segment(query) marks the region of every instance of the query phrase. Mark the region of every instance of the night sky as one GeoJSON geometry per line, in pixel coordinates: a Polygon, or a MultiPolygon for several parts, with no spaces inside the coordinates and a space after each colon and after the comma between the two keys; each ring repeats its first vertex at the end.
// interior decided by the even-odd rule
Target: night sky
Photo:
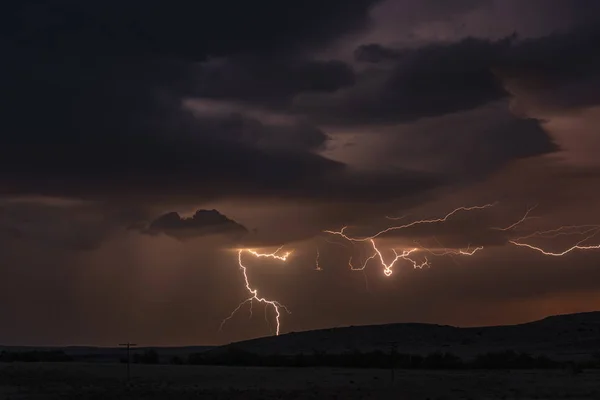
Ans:
{"type": "Polygon", "coordinates": [[[274,306],[249,301],[219,330],[222,320],[250,296],[238,262],[239,248],[280,255],[292,252],[285,261],[241,252],[249,283],[259,296],[281,303],[281,333],[331,327],[398,322],[426,322],[464,326],[520,323],[553,314],[600,310],[600,235],[600,86],[600,2],[593,0],[255,0],[209,1],[109,0],[13,0],[2,6],[0,21],[0,345],[114,345],[129,340],[142,345],[211,345],[275,334],[274,306]],[[413,223],[420,220],[441,219],[458,207],[480,207],[456,212],[442,222],[413,223]],[[386,228],[406,226],[369,239],[386,228]]]}

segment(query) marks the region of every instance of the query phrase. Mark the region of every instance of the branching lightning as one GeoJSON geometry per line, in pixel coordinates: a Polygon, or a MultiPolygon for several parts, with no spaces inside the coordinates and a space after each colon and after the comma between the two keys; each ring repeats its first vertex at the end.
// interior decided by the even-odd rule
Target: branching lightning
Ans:
{"type": "Polygon", "coordinates": [[[529,244],[525,243],[520,243],[512,240],[509,242],[517,246],[531,248],[529,249],[535,250],[545,255],[550,256],[558,257],[563,256],[575,250],[589,250],[600,249],[600,244],[592,245],[584,245],[580,244],[590,239],[586,238],[575,245],[561,252],[555,252],[544,250],[543,248],[539,247],[529,244]]]}
{"type": "Polygon", "coordinates": [[[537,204],[532,207],[529,208],[526,212],[523,217],[514,223],[504,228],[499,228],[497,227],[491,228],[492,230],[505,231],[510,231],[514,229],[518,226],[520,225],[527,220],[531,219],[536,217],[530,217],[529,214],[539,206],[537,204]]]}
{"type": "MultiPolygon", "coordinates": [[[[483,205],[457,208],[439,218],[418,220],[400,225],[390,226],[369,236],[352,236],[347,233],[349,226],[344,226],[338,231],[327,230],[323,232],[341,238],[341,242],[330,240],[326,237],[318,237],[326,242],[352,250],[357,246],[361,253],[362,264],[354,264],[352,254],[347,262],[351,271],[364,271],[370,263],[376,262],[381,266],[386,277],[390,277],[396,264],[403,262],[417,269],[430,267],[430,262],[426,255],[438,257],[472,256],[484,250],[484,246],[473,246],[469,245],[465,248],[447,248],[438,242],[439,246],[434,249],[426,247],[415,241],[416,246],[406,247],[390,247],[388,251],[394,255],[386,261],[386,257],[377,240],[388,233],[411,228],[420,225],[444,223],[460,212],[480,211],[493,207],[498,203],[490,203],[483,205]],[[368,250],[367,256],[362,256],[363,247],[368,250]]],[[[600,234],[600,225],[567,225],[551,229],[534,231],[515,238],[516,230],[523,231],[524,222],[540,217],[531,216],[537,205],[527,209],[523,216],[515,222],[505,227],[492,227],[488,230],[499,232],[505,243],[534,251],[546,256],[561,257],[577,250],[600,250],[600,243],[592,241],[600,234]],[[540,245],[530,243],[534,241],[560,238],[577,237],[577,241],[569,247],[560,251],[550,250],[540,245]]],[[[258,290],[250,285],[247,268],[242,261],[244,253],[260,259],[264,258],[287,262],[292,252],[281,253],[281,247],[272,253],[264,253],[249,249],[238,249],[238,264],[244,278],[245,287],[250,296],[241,302],[221,324],[220,329],[239,311],[248,303],[250,307],[250,317],[252,317],[254,300],[265,305],[265,319],[270,326],[267,312],[270,307],[275,315],[275,334],[279,336],[281,325],[281,310],[291,313],[288,309],[278,301],[259,296],[258,290]]],[[[321,252],[317,245],[314,264],[317,271],[323,271],[320,264],[321,252]]],[[[405,219],[408,215],[400,217],[386,217],[386,219],[394,221],[405,219]]],[[[368,290],[367,277],[365,273],[365,281],[368,290]]]]}
{"type": "MultiPolygon", "coordinates": [[[[534,231],[534,232],[517,238],[511,239],[507,242],[516,246],[536,251],[546,256],[561,257],[577,250],[595,250],[600,249],[600,244],[584,244],[592,239],[600,233],[600,225],[596,224],[588,224],[586,225],[565,225],[554,229],[534,231]],[[575,236],[577,235],[584,237],[571,246],[562,251],[556,251],[548,250],[540,246],[537,246],[523,241],[527,239],[554,239],[563,236],[575,236]]],[[[524,217],[508,228],[511,229],[517,226],[530,217],[527,216],[535,207],[528,210],[524,217]]]]}
{"type": "Polygon", "coordinates": [[[473,247],[472,249],[470,245],[465,249],[450,249],[446,248],[442,250],[438,251],[429,249],[422,247],[423,250],[428,252],[436,256],[461,255],[468,256],[472,256],[479,251],[485,248],[483,246],[473,247]]]}
{"type": "Polygon", "coordinates": [[[526,236],[519,238],[510,240],[509,243],[521,247],[529,248],[529,249],[537,251],[547,256],[560,257],[577,250],[595,250],[600,249],[600,244],[584,244],[600,233],[600,226],[590,225],[582,225],[580,226],[564,226],[556,229],[544,231],[538,231],[526,236]],[[536,238],[553,238],[567,235],[584,235],[584,238],[580,240],[570,247],[562,251],[550,251],[538,246],[536,246],[522,241],[525,239],[536,238]]]}
{"type": "MultiPolygon", "coordinates": [[[[469,248],[465,250],[460,249],[456,250],[445,249],[441,253],[422,247],[405,248],[399,252],[394,248],[391,249],[394,255],[392,262],[386,263],[383,254],[376,244],[375,239],[387,233],[398,230],[407,229],[418,225],[444,223],[454,215],[460,212],[482,210],[495,206],[497,203],[490,203],[481,206],[459,207],[451,211],[441,218],[418,220],[402,225],[392,226],[382,230],[371,236],[361,237],[353,237],[346,234],[347,226],[338,231],[332,231],[328,230],[324,232],[326,233],[339,236],[352,243],[364,242],[368,242],[372,245],[373,252],[371,256],[367,257],[362,265],[356,266],[352,264],[352,256],[349,260],[349,265],[351,270],[364,270],[371,260],[378,259],[383,268],[383,272],[386,277],[390,277],[393,272],[393,266],[400,260],[406,261],[416,269],[422,269],[430,266],[429,260],[424,256],[422,261],[416,260],[412,254],[420,252],[427,252],[436,256],[457,255],[471,256],[483,249],[483,247],[469,248]]],[[[394,220],[404,219],[407,216],[397,217],[386,217],[387,219],[394,220]]],[[[523,219],[527,219],[527,214],[523,219]]]]}
{"type": "MultiPolygon", "coordinates": [[[[468,211],[481,210],[495,206],[497,203],[490,203],[482,206],[460,207],[455,209],[441,218],[421,220],[417,220],[407,224],[389,227],[376,233],[375,235],[360,238],[352,237],[345,234],[347,226],[343,227],[340,231],[334,231],[326,230],[325,233],[327,233],[340,236],[349,241],[356,242],[367,241],[378,238],[380,236],[386,233],[398,230],[406,229],[418,225],[440,223],[446,222],[451,217],[457,213],[463,211],[468,211]]],[[[391,220],[395,218],[387,218],[391,220]]]]}
{"type": "Polygon", "coordinates": [[[425,267],[429,266],[428,261],[426,257],[424,258],[424,262],[420,263],[417,261],[409,257],[412,254],[418,251],[418,248],[406,249],[400,253],[395,249],[391,249],[395,257],[391,262],[386,264],[382,252],[378,248],[376,244],[374,239],[371,239],[370,242],[372,246],[375,253],[370,257],[367,260],[361,269],[364,269],[369,261],[377,257],[384,268],[384,275],[388,277],[392,275],[393,271],[391,270],[398,260],[405,260],[412,264],[414,268],[418,268],[421,269],[425,267]]]}
{"type": "Polygon", "coordinates": [[[276,259],[282,261],[287,261],[288,257],[290,256],[292,252],[287,252],[282,255],[277,255],[281,250],[284,247],[282,246],[272,253],[260,253],[254,250],[246,249],[247,252],[253,255],[257,258],[269,258],[276,259]]]}
{"type": "MultiPolygon", "coordinates": [[[[272,253],[260,253],[254,250],[248,249],[244,249],[238,250],[238,263],[243,275],[245,283],[245,287],[251,296],[240,303],[227,318],[222,321],[220,328],[235,315],[246,303],[250,303],[250,307],[252,307],[252,303],[255,300],[261,303],[264,303],[266,307],[272,307],[275,313],[276,331],[276,335],[279,335],[280,331],[280,325],[281,309],[285,310],[288,314],[292,313],[283,305],[275,300],[269,300],[263,297],[259,297],[258,293],[258,289],[253,289],[250,284],[247,272],[247,269],[242,260],[242,256],[244,252],[252,255],[257,258],[270,258],[286,262],[291,252],[287,252],[282,255],[277,255],[282,248],[281,247],[272,253]]],[[[250,310],[252,316],[252,308],[250,310]]]]}
{"type": "Polygon", "coordinates": [[[514,239],[516,241],[520,241],[524,239],[535,238],[535,237],[547,239],[556,238],[560,236],[579,235],[587,235],[593,232],[600,230],[600,225],[570,225],[568,226],[562,226],[558,228],[549,230],[541,231],[536,231],[530,234],[514,239]]]}

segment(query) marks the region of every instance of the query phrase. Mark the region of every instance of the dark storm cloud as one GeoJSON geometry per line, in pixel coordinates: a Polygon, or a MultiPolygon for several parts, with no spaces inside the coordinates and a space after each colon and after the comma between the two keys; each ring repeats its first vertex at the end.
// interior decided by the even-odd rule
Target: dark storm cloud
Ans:
{"type": "Polygon", "coordinates": [[[174,237],[181,240],[210,235],[225,235],[240,238],[249,232],[246,227],[228,218],[224,215],[213,209],[214,210],[198,210],[191,218],[183,218],[176,212],[171,212],[163,215],[152,221],[148,227],[143,233],[154,235],[161,233],[174,237]]]}
{"type": "Polygon", "coordinates": [[[403,50],[386,47],[379,44],[373,44],[360,45],[355,51],[354,54],[356,61],[360,62],[364,62],[376,64],[381,62],[398,60],[402,58],[404,54],[403,50]]]}
{"type": "Polygon", "coordinates": [[[465,37],[500,38],[515,32],[524,37],[541,37],[556,31],[562,31],[588,23],[597,22],[600,16],[600,7],[595,0],[557,0],[553,1],[539,0],[494,0],[448,1],[428,0],[415,2],[410,0],[389,0],[374,8],[372,15],[374,30],[363,37],[362,43],[380,43],[394,46],[404,43],[410,46],[420,43],[429,43],[437,41],[455,41],[465,37]]]}
{"type": "MultiPolygon", "coordinates": [[[[0,176],[5,194],[49,194],[89,196],[123,194],[209,197],[266,192],[288,193],[290,187],[301,187],[305,181],[318,181],[342,165],[311,153],[325,142],[326,136],[317,128],[304,122],[283,127],[235,116],[197,117],[183,107],[182,100],[196,90],[198,67],[193,61],[203,61],[209,56],[220,56],[235,60],[286,59],[261,73],[266,98],[279,99],[303,90],[332,90],[352,82],[352,70],[340,63],[303,60],[299,52],[321,45],[365,25],[369,6],[376,1],[339,2],[305,2],[293,12],[289,12],[290,4],[272,1],[197,4],[188,2],[122,2],[111,1],[78,3],[64,0],[50,4],[28,1],[11,3],[2,14],[2,37],[0,44],[5,60],[0,67],[0,88],[3,94],[0,106],[0,176]],[[292,78],[286,86],[283,75],[292,78]]],[[[209,94],[239,97],[249,96],[254,87],[221,87],[225,79],[213,79],[209,72],[205,88],[209,94]]],[[[252,71],[251,65],[260,61],[246,61],[246,70],[252,71]]],[[[254,79],[239,78],[250,84],[254,79]]]]}
{"type": "Polygon", "coordinates": [[[434,44],[418,48],[399,50],[389,49],[376,45],[368,45],[357,50],[357,58],[371,62],[388,60],[394,62],[392,67],[373,67],[359,75],[360,82],[350,89],[337,91],[334,95],[309,94],[301,95],[297,98],[296,105],[298,111],[317,116],[321,120],[328,123],[362,123],[366,124],[415,121],[420,118],[440,115],[472,109],[507,96],[501,83],[492,72],[491,67],[497,63],[509,49],[514,37],[496,41],[468,38],[456,43],[446,44],[434,44]]]}
{"type": "MultiPolygon", "coordinates": [[[[173,195],[186,194],[209,197],[220,194],[239,194],[245,191],[272,189],[282,189],[306,179],[317,179],[330,171],[340,169],[340,165],[304,150],[270,151],[251,145],[255,141],[277,135],[277,128],[257,124],[250,130],[234,118],[200,120],[175,107],[174,100],[168,100],[165,107],[156,109],[156,114],[152,114],[152,106],[147,111],[147,118],[137,119],[135,115],[121,109],[126,105],[100,101],[96,104],[85,104],[85,98],[71,104],[63,104],[56,109],[57,102],[49,103],[50,115],[40,115],[34,120],[15,121],[13,136],[3,138],[0,163],[5,193],[93,195],[104,193],[110,196],[118,191],[122,194],[169,192],[173,195]],[[51,132],[34,129],[39,124],[39,129],[50,126],[51,132]],[[245,133],[250,133],[252,137],[245,142],[245,133]]],[[[300,128],[282,129],[282,134],[297,132],[300,128]]]]}
{"type": "Polygon", "coordinates": [[[190,94],[201,98],[219,99],[252,102],[253,105],[260,104],[279,109],[285,108],[294,95],[305,92],[332,92],[343,87],[352,86],[355,82],[355,75],[351,67],[340,61],[320,61],[298,58],[282,57],[277,55],[269,57],[248,56],[208,61],[197,68],[193,88],[190,94]]]}
{"type": "Polygon", "coordinates": [[[246,53],[295,50],[309,46],[322,45],[344,33],[364,27],[368,18],[368,10],[378,0],[359,0],[350,2],[335,0],[325,2],[314,0],[303,1],[295,5],[274,0],[220,2],[216,1],[201,2],[152,0],[148,1],[133,0],[125,3],[114,0],[78,2],[61,0],[50,3],[25,0],[12,2],[4,7],[1,19],[3,35],[16,45],[27,49],[68,56],[85,54],[95,56],[123,55],[129,57],[135,56],[168,57],[200,60],[209,55],[226,55],[234,53],[246,53]]]}
{"type": "MultiPolygon", "coordinates": [[[[600,21],[600,3],[594,0],[561,0],[549,2],[544,0],[533,0],[525,2],[517,0],[496,0],[496,4],[505,5],[508,10],[513,10],[513,16],[519,22],[520,28],[525,28],[528,24],[530,25],[543,27],[546,34],[552,33],[556,31],[563,31],[587,25],[592,25],[600,21]]],[[[482,0],[482,4],[489,3],[489,0],[482,0]]],[[[535,36],[545,36],[539,34],[535,36]]]]}
{"type": "Polygon", "coordinates": [[[515,90],[537,93],[539,100],[560,107],[580,107],[599,103],[597,86],[600,81],[600,57],[595,50],[600,44],[600,30],[597,24],[577,26],[566,32],[554,33],[544,37],[519,40],[516,34],[497,41],[469,37],[453,43],[438,43],[412,48],[392,48],[377,44],[362,45],[354,51],[356,60],[371,66],[357,76],[357,83],[353,87],[340,90],[333,94],[300,94],[296,100],[296,110],[314,116],[325,123],[344,124],[367,124],[409,122],[423,118],[469,110],[509,96],[515,90]]]}
{"type": "MultiPolygon", "coordinates": [[[[352,180],[352,174],[341,164],[312,153],[328,140],[322,131],[307,123],[272,124],[236,114],[197,115],[183,106],[177,65],[164,62],[107,63],[84,59],[64,64],[56,60],[40,59],[36,54],[20,69],[16,63],[1,68],[13,67],[12,74],[1,77],[4,90],[1,125],[0,168],[4,194],[18,193],[94,197],[137,196],[148,202],[157,197],[189,197],[197,200],[225,196],[254,195],[297,196],[345,196],[366,184],[352,180]]],[[[431,185],[428,180],[411,187],[431,185]]]]}
{"type": "MultiPolygon", "coordinates": [[[[326,143],[325,133],[308,122],[277,125],[242,115],[196,115],[182,107],[182,99],[191,97],[247,103],[285,111],[289,99],[296,97],[296,109],[321,121],[345,124],[408,121],[472,109],[508,95],[491,69],[509,60],[516,60],[514,38],[495,41],[471,39],[410,49],[389,49],[376,45],[366,48],[369,60],[390,60],[392,68],[376,65],[356,76],[349,66],[337,61],[313,61],[298,49],[312,48],[365,25],[369,1],[351,3],[303,4],[302,12],[279,14],[283,6],[270,2],[227,8],[210,3],[199,16],[189,3],[159,7],[158,1],[138,8],[112,2],[42,6],[24,2],[7,9],[3,46],[7,61],[1,65],[0,85],[3,91],[1,109],[0,176],[5,183],[3,193],[29,193],[81,195],[151,193],[212,197],[221,195],[266,194],[317,196],[319,191],[341,181],[349,188],[366,186],[342,172],[343,166],[312,153],[326,143]],[[244,30],[249,19],[258,25],[256,29],[244,30]],[[311,10],[312,18],[298,24],[298,20],[311,10]],[[210,55],[220,56],[195,65],[190,60],[204,61],[210,55]],[[244,21],[238,21],[239,12],[245,13],[244,21]]],[[[343,194],[343,188],[332,187],[333,193],[343,194]]],[[[520,69],[523,62],[510,61],[520,69]]]]}
{"type": "Polygon", "coordinates": [[[318,150],[324,147],[329,138],[322,130],[305,122],[298,122],[271,124],[264,123],[257,119],[250,117],[238,112],[221,112],[214,110],[207,112],[202,109],[198,110],[194,102],[190,102],[188,107],[196,117],[195,124],[199,135],[211,135],[231,144],[232,146],[243,145],[251,148],[263,150],[309,152],[314,150],[318,150]]]}
{"type": "MultiPolygon", "coordinates": [[[[326,137],[318,130],[304,125],[281,127],[262,124],[254,120],[233,116],[199,119],[178,110],[167,118],[154,122],[122,121],[122,125],[112,126],[114,119],[88,113],[90,120],[82,121],[81,128],[85,133],[77,134],[79,130],[58,132],[53,136],[38,137],[27,132],[15,137],[7,138],[0,149],[0,176],[4,183],[3,194],[67,195],[99,199],[136,199],[149,202],[163,198],[201,200],[233,196],[264,196],[302,198],[347,198],[349,194],[358,199],[378,198],[383,190],[391,196],[409,194],[416,190],[424,190],[440,183],[436,177],[402,171],[385,175],[374,174],[360,175],[341,164],[314,154],[309,150],[321,145],[326,137]],[[298,145],[294,149],[282,138],[287,138],[298,145]],[[399,182],[393,187],[388,186],[391,181],[399,182]]],[[[102,109],[100,115],[113,110],[102,109]]]]}
{"type": "Polygon", "coordinates": [[[595,24],[581,27],[567,33],[558,33],[539,39],[532,39],[526,40],[513,47],[507,57],[496,66],[497,73],[507,82],[507,86],[518,94],[524,92],[535,95],[537,103],[545,104],[555,108],[568,109],[580,108],[600,103],[600,56],[596,50],[600,45],[600,30],[599,25],[595,24]]]}
{"type": "Polygon", "coordinates": [[[390,130],[388,143],[384,157],[391,158],[395,157],[406,165],[420,166],[447,176],[452,176],[454,181],[470,182],[477,179],[482,179],[514,160],[542,155],[557,151],[558,147],[543,129],[540,121],[532,118],[517,118],[510,112],[506,100],[491,105],[466,112],[453,114],[430,119],[423,119],[412,124],[398,126],[390,130]]]}

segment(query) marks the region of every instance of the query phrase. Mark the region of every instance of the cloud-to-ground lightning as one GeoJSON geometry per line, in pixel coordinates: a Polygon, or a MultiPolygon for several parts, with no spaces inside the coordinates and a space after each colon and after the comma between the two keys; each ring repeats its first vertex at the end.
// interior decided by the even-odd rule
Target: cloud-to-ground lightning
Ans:
{"type": "MultiPolygon", "coordinates": [[[[440,224],[446,222],[457,213],[489,209],[498,203],[489,203],[484,205],[459,207],[438,218],[417,220],[407,223],[388,227],[370,236],[352,236],[346,232],[351,228],[347,225],[338,231],[327,230],[323,232],[335,237],[341,238],[341,242],[332,241],[325,237],[317,237],[328,243],[341,246],[352,251],[358,246],[359,250],[367,249],[368,253],[360,256],[362,264],[353,263],[352,254],[349,259],[348,264],[351,270],[365,272],[366,267],[373,262],[377,262],[383,269],[383,275],[390,277],[396,264],[401,262],[406,263],[414,269],[422,269],[431,265],[427,255],[437,257],[472,256],[484,250],[484,246],[473,246],[469,245],[465,248],[448,248],[439,243],[437,248],[428,248],[415,241],[416,246],[405,246],[389,247],[386,251],[393,256],[388,258],[380,247],[383,236],[387,233],[427,224],[440,224]]],[[[577,250],[600,250],[600,243],[591,241],[596,237],[600,241],[600,225],[567,225],[551,229],[526,232],[523,226],[525,222],[539,217],[531,216],[537,205],[527,209],[523,216],[510,225],[503,227],[491,227],[486,229],[503,234],[504,243],[535,251],[546,256],[561,257],[577,250]],[[564,250],[554,251],[531,242],[561,238],[568,238],[576,236],[576,241],[564,250]],[[521,232],[521,236],[515,238],[517,230],[521,232]]],[[[238,250],[238,263],[244,278],[245,287],[250,296],[240,303],[227,318],[223,320],[221,327],[235,315],[240,309],[249,303],[251,317],[253,301],[265,304],[265,318],[270,326],[267,314],[269,308],[273,309],[275,316],[275,334],[279,336],[281,325],[281,310],[290,311],[278,301],[259,296],[258,291],[250,284],[247,268],[243,262],[243,255],[247,254],[256,258],[267,258],[283,262],[288,260],[292,252],[281,253],[282,247],[271,253],[264,253],[249,249],[238,250]]],[[[320,264],[321,252],[317,245],[314,264],[317,271],[323,271],[320,264]]],[[[396,221],[408,216],[385,218],[396,221]]],[[[365,281],[368,290],[367,277],[365,273],[365,281]]]]}
{"type": "Polygon", "coordinates": [[[250,303],[251,307],[253,301],[257,301],[266,305],[266,307],[272,307],[275,313],[276,331],[276,335],[279,335],[280,331],[280,325],[281,309],[285,310],[289,315],[290,311],[283,305],[275,300],[269,300],[263,297],[259,297],[258,293],[258,289],[254,289],[250,284],[246,267],[243,263],[242,258],[243,253],[245,252],[257,258],[270,258],[286,262],[291,252],[287,252],[281,255],[277,255],[281,249],[281,247],[272,253],[260,253],[254,250],[248,249],[242,249],[238,250],[238,263],[243,275],[246,289],[250,294],[251,296],[240,303],[232,312],[229,316],[222,321],[220,328],[235,315],[246,303],[250,303]]]}

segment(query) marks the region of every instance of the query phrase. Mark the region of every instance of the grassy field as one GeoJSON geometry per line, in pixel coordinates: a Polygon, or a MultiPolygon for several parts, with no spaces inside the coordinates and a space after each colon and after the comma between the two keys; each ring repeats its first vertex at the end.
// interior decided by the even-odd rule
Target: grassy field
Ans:
{"type": "Polygon", "coordinates": [[[390,370],[357,370],[322,368],[291,369],[283,368],[254,368],[148,365],[132,365],[130,384],[125,383],[125,365],[116,364],[36,363],[0,364],[0,399],[188,399],[300,399],[471,399],[600,399],[600,372],[590,371],[574,374],[567,371],[395,371],[393,382],[390,370]]]}

